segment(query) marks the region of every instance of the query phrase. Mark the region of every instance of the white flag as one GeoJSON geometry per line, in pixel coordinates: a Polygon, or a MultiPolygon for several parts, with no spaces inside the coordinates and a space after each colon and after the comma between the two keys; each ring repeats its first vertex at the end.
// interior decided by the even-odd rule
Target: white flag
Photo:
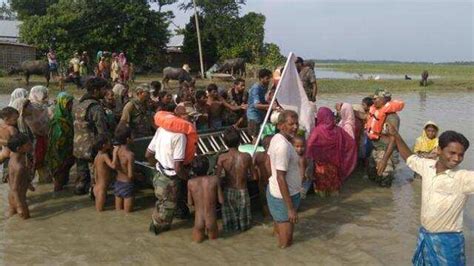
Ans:
{"type": "Polygon", "coordinates": [[[299,116],[299,120],[300,128],[305,128],[307,137],[314,126],[316,107],[314,102],[309,101],[300,78],[295,64],[296,56],[291,52],[289,55],[279,82],[277,92],[276,98],[278,102],[284,109],[296,111],[299,116]]]}

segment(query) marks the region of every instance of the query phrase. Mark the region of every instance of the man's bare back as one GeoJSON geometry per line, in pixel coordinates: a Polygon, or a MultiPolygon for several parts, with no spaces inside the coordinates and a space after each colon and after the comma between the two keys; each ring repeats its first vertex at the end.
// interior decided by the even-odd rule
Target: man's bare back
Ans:
{"type": "Polygon", "coordinates": [[[218,228],[217,230],[216,213],[217,202],[223,204],[224,200],[223,193],[217,176],[203,176],[199,177],[194,177],[188,181],[188,205],[193,205],[195,208],[195,222],[193,232],[193,240],[200,243],[204,238],[204,229],[207,229],[209,238],[213,239],[217,238],[218,228]]]}
{"type": "Polygon", "coordinates": [[[247,189],[247,182],[250,176],[250,180],[255,180],[254,176],[252,160],[251,156],[247,153],[243,153],[232,147],[229,151],[219,156],[217,164],[216,176],[221,176],[222,170],[224,170],[226,178],[225,181],[225,186],[229,188],[240,189],[247,189]]]}

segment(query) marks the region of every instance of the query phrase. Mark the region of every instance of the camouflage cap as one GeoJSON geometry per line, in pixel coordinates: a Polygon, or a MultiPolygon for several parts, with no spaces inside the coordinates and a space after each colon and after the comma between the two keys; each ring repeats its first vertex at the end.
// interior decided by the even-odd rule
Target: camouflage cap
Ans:
{"type": "Polygon", "coordinates": [[[136,87],[135,90],[136,93],[143,92],[151,92],[151,88],[150,85],[145,83],[146,84],[141,84],[136,87]]]}
{"type": "Polygon", "coordinates": [[[376,89],[374,94],[373,98],[386,97],[390,97],[392,96],[390,92],[384,89],[378,88],[380,89],[376,89]]]}

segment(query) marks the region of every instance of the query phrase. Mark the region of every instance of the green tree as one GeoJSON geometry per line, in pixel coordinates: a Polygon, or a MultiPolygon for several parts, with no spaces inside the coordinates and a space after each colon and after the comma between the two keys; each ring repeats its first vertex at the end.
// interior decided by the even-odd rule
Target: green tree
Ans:
{"type": "Polygon", "coordinates": [[[260,60],[262,65],[270,69],[274,69],[279,66],[284,64],[286,60],[286,57],[281,54],[280,49],[277,44],[271,43],[265,43],[263,47],[263,51],[260,60]]]}
{"type": "Polygon", "coordinates": [[[55,39],[57,56],[63,60],[69,58],[74,52],[83,50],[93,54],[98,50],[117,51],[125,51],[130,59],[140,65],[146,64],[147,53],[152,53],[165,47],[168,42],[170,35],[168,28],[172,14],[168,12],[164,13],[151,10],[148,1],[142,0],[131,0],[127,1],[117,0],[77,0],[73,1],[67,0],[59,0],[59,2],[50,6],[45,15],[27,17],[20,28],[20,34],[22,41],[36,46],[41,52],[45,52],[52,44],[52,40],[55,39]]]}
{"type": "Polygon", "coordinates": [[[46,14],[48,7],[58,2],[58,0],[9,0],[10,5],[13,10],[17,13],[20,20],[23,20],[31,16],[42,16],[46,14]]]}
{"type": "MultiPolygon", "coordinates": [[[[198,44],[196,30],[195,20],[194,16],[190,16],[190,21],[188,22],[183,30],[178,33],[184,35],[182,51],[191,64],[195,66],[199,65],[199,57],[198,44]]],[[[214,36],[211,32],[207,31],[201,31],[201,41],[203,52],[203,56],[205,67],[209,67],[213,64],[218,60],[217,42],[214,36]]],[[[200,28],[207,25],[205,20],[202,16],[198,16],[200,28]]]]}
{"type": "Polygon", "coordinates": [[[1,6],[0,7],[0,19],[3,20],[14,20],[16,19],[16,15],[14,11],[12,9],[7,3],[3,2],[1,6]]]}

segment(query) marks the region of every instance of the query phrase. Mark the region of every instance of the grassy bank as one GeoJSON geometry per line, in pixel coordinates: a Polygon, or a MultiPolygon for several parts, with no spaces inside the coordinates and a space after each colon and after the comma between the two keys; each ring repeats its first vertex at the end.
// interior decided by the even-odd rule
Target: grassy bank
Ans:
{"type": "MultiPolygon", "coordinates": [[[[440,76],[440,78],[431,80],[429,87],[420,87],[418,82],[419,74],[413,76],[414,80],[358,80],[336,79],[323,79],[317,81],[320,93],[362,92],[372,92],[376,88],[381,87],[393,91],[439,90],[448,91],[457,91],[474,90],[474,66],[470,65],[449,65],[427,64],[380,64],[358,63],[345,63],[343,64],[324,64],[324,68],[330,68],[339,71],[345,71],[355,73],[384,73],[391,74],[420,73],[426,69],[433,75],[440,76]]],[[[28,88],[38,84],[45,85],[45,79],[34,75],[31,79],[30,86],[27,86],[21,76],[4,77],[0,77],[0,94],[9,94],[15,88],[21,87],[28,88]]],[[[157,74],[150,74],[137,76],[136,84],[147,82],[148,83],[154,80],[162,80],[161,75],[157,74]]],[[[66,90],[76,95],[84,93],[76,89],[74,84],[67,84],[66,90]]],[[[57,82],[51,82],[50,87],[51,95],[54,96],[59,90],[57,82]]],[[[198,89],[203,89],[212,81],[206,80],[198,80],[197,85],[198,89]]],[[[230,87],[231,81],[222,81],[216,80],[215,83],[222,87],[230,87]]],[[[255,79],[247,79],[247,87],[249,88],[255,79]]],[[[177,82],[170,82],[171,87],[175,90],[177,86],[177,82]]],[[[317,65],[316,73],[320,69],[317,65]]]]}

